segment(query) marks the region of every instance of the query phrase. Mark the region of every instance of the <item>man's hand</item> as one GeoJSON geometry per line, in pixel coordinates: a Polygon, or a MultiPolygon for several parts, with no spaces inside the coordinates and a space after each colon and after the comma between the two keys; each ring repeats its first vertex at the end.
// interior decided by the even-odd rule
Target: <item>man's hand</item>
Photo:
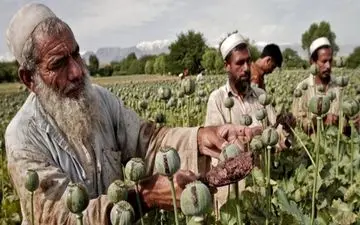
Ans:
{"type": "Polygon", "coordinates": [[[329,113],[324,119],[324,125],[338,125],[339,119],[340,118],[336,115],[332,114],[329,113]]]}
{"type": "MultiPolygon", "coordinates": [[[[143,200],[145,205],[149,208],[158,207],[162,209],[169,210],[173,210],[171,190],[169,179],[165,176],[163,176],[156,174],[140,182],[140,190],[139,190],[142,195],[143,200]]],[[[174,174],[174,178],[173,178],[177,202],[177,206],[180,207],[180,197],[182,192],[187,184],[193,181],[197,180],[198,177],[190,171],[180,170],[174,174]]]]}
{"type": "Polygon", "coordinates": [[[294,129],[296,126],[296,119],[293,115],[292,113],[284,113],[279,115],[276,120],[276,125],[275,127],[279,124],[283,125],[284,129],[289,133],[291,132],[291,130],[290,128],[294,129]]]}
{"type": "Polygon", "coordinates": [[[244,143],[251,141],[252,138],[257,135],[260,135],[262,131],[262,127],[260,126],[251,128],[239,125],[226,124],[221,126],[212,126],[200,128],[198,134],[198,147],[199,151],[202,155],[206,155],[211,157],[218,158],[223,148],[227,145],[231,143],[237,144],[241,149],[244,149],[244,143]]]}

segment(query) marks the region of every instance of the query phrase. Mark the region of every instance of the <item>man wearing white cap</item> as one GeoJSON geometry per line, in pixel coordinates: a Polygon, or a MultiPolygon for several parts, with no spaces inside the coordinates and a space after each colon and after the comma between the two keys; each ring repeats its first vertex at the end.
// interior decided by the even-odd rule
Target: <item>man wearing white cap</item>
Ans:
{"type": "MultiPolygon", "coordinates": [[[[241,35],[236,32],[225,39],[220,46],[220,51],[224,60],[224,64],[227,75],[227,80],[226,84],[211,93],[207,105],[207,110],[205,122],[205,126],[209,126],[225,124],[230,122],[230,114],[231,112],[232,124],[240,124],[242,115],[249,115],[252,119],[252,124],[248,127],[258,126],[262,126],[262,122],[256,118],[255,114],[260,109],[265,108],[259,103],[258,98],[259,95],[265,93],[265,91],[256,87],[251,87],[250,82],[250,52],[248,46],[241,35]],[[228,97],[233,97],[234,103],[230,113],[228,108],[225,105],[225,101],[228,97]]],[[[281,137],[278,145],[278,149],[283,149],[289,147],[289,136],[281,123],[285,124],[285,122],[294,125],[292,117],[277,117],[275,111],[271,105],[266,106],[267,116],[270,124],[274,125],[279,121],[277,129],[281,137]]],[[[215,203],[218,210],[227,200],[227,187],[220,187],[215,195],[215,203]]],[[[245,182],[241,180],[239,187],[241,192],[244,188],[245,182]]],[[[212,157],[212,165],[216,167],[218,160],[212,157]]]]}
{"type": "MultiPolygon", "coordinates": [[[[155,155],[159,148],[169,146],[178,150],[181,160],[181,170],[174,177],[177,199],[179,200],[181,192],[185,185],[197,178],[194,173],[198,173],[198,156],[218,157],[222,148],[228,144],[236,142],[239,137],[250,138],[262,130],[231,125],[202,128],[174,128],[158,127],[154,124],[143,120],[106,89],[90,83],[88,72],[79,53],[79,47],[69,26],[61,20],[47,7],[41,4],[27,4],[18,11],[11,20],[6,34],[9,48],[20,65],[18,73],[21,80],[31,92],[24,104],[7,127],[5,135],[6,153],[9,173],[20,200],[24,224],[30,224],[30,194],[25,188],[26,173],[29,168],[38,172],[40,183],[39,187],[34,193],[35,224],[75,224],[75,215],[69,212],[64,201],[66,188],[70,182],[83,184],[91,199],[84,213],[84,224],[109,224],[109,215],[112,205],[105,194],[110,184],[117,179],[123,179],[121,164],[125,164],[130,158],[141,157],[145,161],[147,174],[151,178],[140,182],[141,201],[145,209],[156,207],[167,209],[173,209],[169,180],[163,176],[152,175],[155,155]],[[222,134],[229,134],[226,138],[222,134]]],[[[134,190],[129,190],[128,202],[133,205],[138,219],[139,212],[136,205],[134,190]]]]}
{"type": "Polygon", "coordinates": [[[327,116],[324,121],[326,125],[332,124],[336,124],[338,120],[339,104],[339,89],[335,82],[335,78],[331,75],[332,69],[333,52],[331,45],[329,41],[326,37],[320,37],[313,41],[310,47],[310,63],[316,66],[317,70],[317,74],[311,74],[304,80],[297,85],[297,89],[303,90],[301,88],[307,87],[300,98],[294,98],[292,106],[292,112],[297,119],[302,125],[304,130],[310,134],[311,130],[311,123],[314,119],[316,117],[308,112],[308,103],[313,96],[318,95],[325,95],[333,91],[336,95],[336,99],[332,103],[329,111],[327,116]],[[325,91],[319,91],[318,87],[323,86],[325,91]]]}

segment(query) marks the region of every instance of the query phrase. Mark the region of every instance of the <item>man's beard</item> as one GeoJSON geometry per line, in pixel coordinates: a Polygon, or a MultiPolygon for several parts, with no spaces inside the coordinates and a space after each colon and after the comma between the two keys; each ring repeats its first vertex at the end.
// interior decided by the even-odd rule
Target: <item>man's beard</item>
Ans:
{"type": "Polygon", "coordinates": [[[38,73],[35,77],[36,90],[40,103],[45,111],[50,115],[57,125],[67,138],[71,145],[76,149],[80,148],[79,145],[87,143],[92,140],[93,130],[98,121],[98,110],[96,98],[88,75],[85,76],[84,80],[85,86],[77,98],[69,98],[47,86],[38,73]]]}
{"type": "MultiPolygon", "coordinates": [[[[250,86],[250,75],[244,75],[246,76],[243,76],[239,77],[234,79],[236,80],[233,80],[233,82],[237,91],[242,94],[245,94],[248,90],[250,86]]],[[[232,77],[231,74],[230,76],[232,77]]]]}

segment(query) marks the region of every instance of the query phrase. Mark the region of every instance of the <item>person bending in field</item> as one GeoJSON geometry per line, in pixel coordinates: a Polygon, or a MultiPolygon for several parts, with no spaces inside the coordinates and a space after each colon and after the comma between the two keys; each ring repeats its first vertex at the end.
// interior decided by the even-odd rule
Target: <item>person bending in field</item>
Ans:
{"type": "Polygon", "coordinates": [[[266,90],[265,88],[265,84],[264,80],[266,75],[272,73],[275,69],[277,67],[281,68],[283,60],[282,54],[280,49],[278,45],[274,44],[269,44],[264,47],[264,48],[259,59],[252,63],[250,68],[251,74],[251,84],[255,86],[264,90],[266,90]]]}
{"type": "MultiPolygon", "coordinates": [[[[226,84],[212,92],[209,97],[207,105],[207,111],[205,121],[205,126],[213,126],[222,125],[230,122],[230,114],[231,112],[232,124],[241,124],[241,117],[247,115],[251,117],[252,121],[250,127],[262,126],[262,122],[256,118],[256,112],[264,107],[258,102],[258,96],[266,92],[258,87],[251,87],[250,80],[250,52],[248,46],[240,34],[234,33],[226,38],[220,45],[220,51],[224,61],[225,69],[227,73],[227,80],[226,84]],[[234,100],[234,104],[230,111],[225,105],[225,100],[230,97],[234,100]]],[[[282,115],[277,117],[274,108],[270,105],[266,105],[267,118],[269,124],[275,127],[281,137],[277,147],[280,150],[290,147],[291,139],[292,138],[289,134],[289,125],[294,127],[294,118],[289,115],[282,115]]],[[[215,195],[215,200],[218,204],[218,209],[227,201],[227,187],[220,187],[215,195]]],[[[211,160],[213,167],[217,165],[218,161],[215,157],[211,159],[207,157],[206,160],[211,160]]],[[[239,187],[243,191],[245,182],[241,181],[239,187]]]]}
{"type": "MultiPolygon", "coordinates": [[[[181,159],[181,169],[174,177],[177,201],[186,184],[196,179],[201,166],[197,159],[201,156],[218,157],[220,150],[229,143],[238,142],[239,137],[248,139],[262,131],[258,126],[252,129],[241,126],[232,125],[186,128],[175,128],[157,127],[156,124],[141,120],[135,112],[125,107],[123,102],[106,89],[90,83],[89,74],[79,54],[79,46],[70,27],[56,16],[49,8],[42,4],[26,4],[14,15],[7,30],[7,44],[20,65],[18,73],[21,80],[31,92],[21,108],[7,127],[5,135],[7,164],[10,176],[20,200],[24,225],[30,223],[30,196],[24,185],[27,169],[36,170],[39,176],[40,184],[34,195],[35,224],[75,224],[75,215],[69,212],[64,202],[66,188],[70,182],[84,185],[91,199],[87,208],[84,212],[84,224],[109,224],[109,215],[112,205],[105,194],[109,185],[115,180],[122,178],[121,164],[125,165],[130,158],[141,157],[146,163],[148,179],[140,182],[141,201],[145,210],[155,207],[166,209],[173,209],[169,182],[167,178],[156,175],[153,171],[155,154],[161,147],[168,146],[176,148],[179,152],[181,159]]],[[[138,214],[134,192],[130,190],[128,200],[138,214]]]]}

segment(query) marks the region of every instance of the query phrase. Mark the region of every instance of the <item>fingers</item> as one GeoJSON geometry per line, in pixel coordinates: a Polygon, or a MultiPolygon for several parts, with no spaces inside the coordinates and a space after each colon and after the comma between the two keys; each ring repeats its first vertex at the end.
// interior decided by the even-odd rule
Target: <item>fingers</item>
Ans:
{"type": "Polygon", "coordinates": [[[181,189],[185,189],[186,185],[196,180],[197,180],[197,176],[192,172],[187,170],[180,170],[175,174],[174,179],[175,181],[181,189]]]}

